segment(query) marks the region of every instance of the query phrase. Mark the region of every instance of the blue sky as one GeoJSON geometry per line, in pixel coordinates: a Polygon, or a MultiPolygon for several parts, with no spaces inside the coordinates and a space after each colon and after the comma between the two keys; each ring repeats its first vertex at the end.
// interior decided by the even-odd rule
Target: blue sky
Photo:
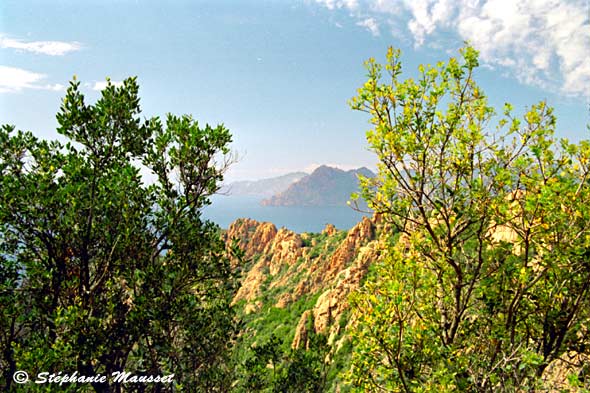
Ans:
{"type": "Polygon", "coordinates": [[[555,1],[551,0],[435,0],[413,1],[358,0],[238,1],[3,1],[0,5],[0,123],[9,123],[48,138],[55,138],[55,116],[68,81],[76,74],[89,100],[95,100],[106,77],[118,82],[130,75],[138,76],[144,116],[190,113],[202,123],[224,123],[234,134],[233,148],[241,158],[228,173],[228,180],[262,178],[315,167],[324,163],[348,168],[373,165],[376,159],[365,143],[364,132],[370,127],[364,114],[350,110],[346,103],[365,79],[363,61],[372,56],[382,61],[389,45],[402,48],[404,68],[411,76],[419,63],[434,63],[452,56],[467,39],[481,52],[481,66],[476,77],[496,107],[510,100],[520,111],[543,98],[556,108],[558,134],[574,140],[588,137],[590,82],[590,8],[588,0],[555,1]]]}

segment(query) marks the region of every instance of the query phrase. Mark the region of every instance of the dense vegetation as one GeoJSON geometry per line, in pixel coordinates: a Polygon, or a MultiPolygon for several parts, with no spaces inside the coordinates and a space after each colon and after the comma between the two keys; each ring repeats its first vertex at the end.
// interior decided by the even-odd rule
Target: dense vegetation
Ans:
{"type": "MultiPolygon", "coordinates": [[[[223,126],[201,127],[190,117],[168,115],[165,126],[157,117],[141,122],[137,82],[131,77],[120,87],[108,86],[94,105],[87,105],[76,81],[70,85],[57,118],[59,125],[58,132],[68,140],[67,144],[36,139],[30,132],[16,132],[13,126],[4,126],[0,132],[0,332],[1,368],[0,391],[41,388],[32,384],[14,386],[13,372],[24,369],[33,377],[39,372],[79,374],[84,376],[107,375],[119,370],[151,375],[174,375],[174,386],[195,391],[225,390],[231,382],[228,358],[237,326],[230,304],[236,283],[217,227],[201,218],[200,209],[209,202],[207,197],[216,191],[226,163],[215,165],[215,160],[227,158],[230,134],[223,126]],[[141,178],[140,167],[149,172],[149,178],[141,178]]],[[[85,390],[89,384],[43,385],[48,391],[85,390]]],[[[121,391],[122,384],[113,383],[92,383],[96,392],[121,391]]],[[[143,384],[125,384],[125,391],[144,390],[143,384]]],[[[170,385],[155,384],[154,389],[171,389],[170,385]]]]}
{"type": "Polygon", "coordinates": [[[554,138],[555,117],[545,101],[533,106],[519,119],[508,103],[499,118],[474,80],[478,64],[478,52],[466,46],[459,59],[419,68],[418,79],[401,79],[400,53],[390,48],[385,65],[368,60],[368,79],[351,102],[352,108],[369,113],[373,128],[366,136],[379,161],[378,175],[362,178],[360,195],[378,215],[355,233],[331,229],[319,234],[282,233],[276,249],[247,243],[279,235],[271,223],[260,233],[245,220],[237,220],[246,239],[230,239],[200,214],[218,188],[229,159],[230,134],[224,126],[201,126],[189,116],[141,119],[136,79],[130,78],[120,88],[109,84],[95,104],[87,105],[76,81],[72,82],[58,114],[59,132],[68,142],[45,141],[6,125],[0,132],[0,391],[224,391],[253,392],[391,391],[398,392],[588,390],[590,383],[590,201],[590,141],[575,143],[554,138]],[[143,375],[175,375],[173,384],[105,383],[53,385],[14,384],[13,373],[25,369],[32,378],[39,372],[63,372],[89,376],[123,370],[143,375]],[[320,330],[313,319],[321,298],[341,284],[343,297],[329,298],[327,319],[320,330]],[[254,295],[240,299],[236,287],[255,269],[254,295]],[[356,287],[357,291],[333,319],[331,301],[342,301],[356,287]],[[247,260],[237,246],[239,241],[254,250],[247,260]],[[306,338],[295,345],[295,336],[303,332],[306,338]],[[369,256],[369,267],[359,255],[369,256]]]}
{"type": "Polygon", "coordinates": [[[394,228],[388,235],[388,255],[353,300],[358,322],[354,330],[355,348],[351,381],[363,391],[506,391],[542,389],[555,382],[545,380],[544,372],[552,362],[566,356],[583,367],[567,376],[571,388],[589,387],[590,269],[590,143],[584,140],[576,144],[553,137],[556,119],[545,101],[532,106],[519,120],[508,103],[496,127],[492,122],[495,113],[473,78],[479,60],[475,50],[466,46],[461,59],[419,68],[419,78],[402,80],[399,51],[389,50],[385,67],[370,59],[367,64],[369,78],[350,104],[355,109],[368,112],[374,127],[366,136],[380,160],[378,178],[365,180],[362,195],[394,228]]]}
{"type": "MultiPolygon", "coordinates": [[[[260,287],[261,296],[254,301],[260,304],[256,312],[244,312],[246,303],[243,299],[235,305],[244,327],[237,342],[235,353],[235,362],[238,368],[236,391],[245,392],[257,391],[272,392],[320,392],[334,390],[341,382],[340,371],[349,365],[350,347],[337,349],[327,343],[327,335],[314,332],[312,315],[307,318],[307,327],[308,337],[300,347],[293,347],[297,326],[305,312],[313,309],[320,294],[320,290],[306,294],[283,307],[277,307],[277,301],[285,294],[292,291],[300,282],[311,279],[306,271],[300,269],[307,259],[319,264],[327,261],[346,236],[346,231],[338,231],[330,235],[326,233],[302,233],[303,241],[302,248],[305,252],[306,257],[300,257],[293,265],[286,264],[274,275],[267,271],[265,280],[260,287]],[[283,281],[286,285],[275,285],[283,281]]],[[[250,263],[269,256],[257,254],[252,257],[250,263]]],[[[334,339],[342,339],[346,332],[342,329],[340,335],[334,339]]],[[[339,322],[346,324],[348,319],[344,317],[339,322]]]]}

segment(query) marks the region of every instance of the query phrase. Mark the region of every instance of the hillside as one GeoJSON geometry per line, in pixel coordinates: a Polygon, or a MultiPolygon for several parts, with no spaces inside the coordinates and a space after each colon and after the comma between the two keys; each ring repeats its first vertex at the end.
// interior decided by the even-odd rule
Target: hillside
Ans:
{"type": "Polygon", "coordinates": [[[234,299],[234,303],[238,308],[247,327],[239,345],[246,354],[251,346],[265,344],[275,336],[281,339],[282,351],[309,348],[311,335],[322,334],[326,336],[332,361],[328,374],[327,386],[331,392],[339,385],[339,372],[347,367],[350,354],[350,340],[345,332],[349,322],[348,295],[359,286],[371,263],[378,260],[383,245],[376,240],[380,225],[378,218],[365,218],[349,231],[342,231],[329,224],[321,233],[296,233],[284,228],[278,229],[271,223],[245,219],[236,220],[229,228],[226,234],[227,239],[236,239],[245,253],[246,263],[239,267],[242,272],[242,284],[234,299]]]}
{"type": "Polygon", "coordinates": [[[367,168],[361,168],[347,171],[323,165],[317,168],[309,175],[292,184],[284,191],[262,201],[262,204],[268,206],[345,206],[350,199],[350,195],[354,192],[358,191],[358,175],[362,175],[366,177],[372,177],[375,175],[367,168]]]}
{"type": "MultiPolygon", "coordinates": [[[[247,368],[262,354],[268,356],[258,371],[244,369],[240,382],[255,375],[268,383],[273,377],[267,361],[282,372],[286,369],[299,373],[306,372],[305,363],[318,358],[325,368],[322,372],[324,379],[321,391],[332,392],[347,392],[351,387],[343,380],[344,372],[349,369],[353,345],[349,331],[355,322],[351,315],[349,297],[359,287],[371,270],[371,266],[380,260],[386,248],[383,234],[392,231],[377,214],[372,219],[365,218],[349,231],[338,230],[329,223],[321,233],[296,233],[284,228],[277,229],[274,224],[247,219],[238,219],[231,225],[225,235],[228,246],[234,242],[244,251],[245,262],[235,268],[242,272],[241,284],[233,300],[244,327],[238,341],[238,363],[247,368]],[[318,345],[317,337],[323,337],[325,345],[318,345]],[[295,364],[293,358],[301,360],[304,364],[295,364]]],[[[564,359],[571,359],[570,364],[561,359],[554,360],[543,374],[543,378],[553,384],[563,386],[567,374],[573,371],[580,372],[579,359],[575,353],[564,355],[564,359]]],[[[499,239],[510,241],[510,234],[500,228],[495,236],[499,239]]],[[[237,391],[249,391],[242,388],[238,386],[237,391]]]]}
{"type": "Polygon", "coordinates": [[[222,187],[221,192],[233,196],[251,196],[270,197],[285,190],[293,183],[308,175],[304,172],[295,172],[280,176],[256,180],[236,181],[222,187]]]}

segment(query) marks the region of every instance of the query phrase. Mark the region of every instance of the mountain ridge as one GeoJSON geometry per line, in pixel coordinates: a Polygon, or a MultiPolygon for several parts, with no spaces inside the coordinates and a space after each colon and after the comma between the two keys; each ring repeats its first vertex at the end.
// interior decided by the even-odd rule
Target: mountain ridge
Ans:
{"type": "Polygon", "coordinates": [[[346,206],[351,194],[359,190],[359,175],[366,177],[374,177],[375,175],[372,171],[365,167],[349,170],[347,171],[325,165],[321,165],[310,174],[292,183],[283,191],[261,201],[262,206],[346,206]]]}
{"type": "Polygon", "coordinates": [[[299,171],[279,176],[254,180],[246,180],[236,181],[223,186],[220,192],[234,196],[251,196],[270,197],[285,190],[293,183],[308,175],[307,173],[299,171]]]}

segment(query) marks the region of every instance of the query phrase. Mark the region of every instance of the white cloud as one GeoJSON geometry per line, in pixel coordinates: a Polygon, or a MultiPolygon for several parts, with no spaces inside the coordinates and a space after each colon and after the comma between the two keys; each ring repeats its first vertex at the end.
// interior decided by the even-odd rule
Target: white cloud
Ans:
{"type": "Polygon", "coordinates": [[[77,42],[49,41],[37,41],[23,42],[25,41],[10,38],[0,35],[0,48],[4,48],[20,50],[33,53],[54,56],[62,56],[70,52],[73,52],[81,49],[81,44],[77,42]]]}
{"type": "Polygon", "coordinates": [[[66,86],[58,83],[54,84],[48,84],[43,86],[44,89],[55,91],[64,91],[66,90],[66,86]]]}
{"type": "Polygon", "coordinates": [[[375,18],[367,18],[363,20],[358,22],[357,23],[358,26],[364,27],[375,37],[380,35],[380,32],[378,23],[375,18]]]}
{"type": "MultiPolygon", "coordinates": [[[[100,91],[106,88],[107,86],[107,81],[98,81],[94,83],[91,88],[96,91],[100,91]]],[[[113,86],[119,87],[123,85],[123,82],[121,81],[110,81],[113,86]]]]}
{"type": "Polygon", "coordinates": [[[401,1],[381,0],[375,0],[373,1],[369,1],[367,5],[370,9],[372,11],[380,13],[392,14],[396,14],[402,11],[403,6],[401,1]]]}
{"type": "Polygon", "coordinates": [[[29,71],[24,69],[0,65],[0,93],[9,93],[18,92],[24,89],[51,90],[52,91],[64,91],[66,86],[59,84],[43,84],[42,82],[46,77],[46,75],[29,71]]]}
{"type": "Polygon", "coordinates": [[[454,2],[447,0],[435,0],[419,1],[405,0],[405,5],[413,17],[408,22],[408,28],[413,35],[417,45],[423,45],[426,36],[431,34],[440,25],[448,24],[452,11],[454,2]]]}
{"type": "Polygon", "coordinates": [[[574,95],[590,95],[590,25],[588,18],[588,12],[584,13],[584,4],[574,1],[566,2],[555,2],[548,0],[527,0],[516,2],[501,0],[488,0],[480,9],[472,10],[461,9],[462,17],[457,24],[457,29],[462,38],[470,40],[475,47],[481,51],[482,59],[493,64],[508,66],[515,75],[523,82],[546,88],[558,87],[563,93],[574,95]]]}
{"type": "Polygon", "coordinates": [[[355,10],[358,8],[359,4],[358,5],[358,0],[315,0],[319,3],[323,5],[329,9],[332,10],[339,8],[346,8],[351,10],[355,10]]]}
{"type": "Polygon", "coordinates": [[[364,0],[354,1],[352,6],[341,0],[315,0],[329,9],[347,8],[359,24],[368,28],[374,34],[373,30],[363,24],[368,20],[377,27],[387,23],[396,36],[410,35],[415,46],[429,45],[436,48],[444,40],[443,33],[451,33],[458,42],[467,40],[480,52],[483,63],[490,67],[501,67],[503,72],[513,75],[522,82],[574,96],[590,96],[590,9],[587,0],[570,0],[566,1],[548,0],[400,0],[396,1],[380,0],[364,0]],[[405,26],[405,31],[400,31],[400,26],[405,26]]]}
{"type": "Polygon", "coordinates": [[[5,66],[0,65],[0,92],[12,92],[19,91],[26,88],[35,88],[35,83],[45,78],[45,75],[32,72],[23,69],[5,66]]]}

